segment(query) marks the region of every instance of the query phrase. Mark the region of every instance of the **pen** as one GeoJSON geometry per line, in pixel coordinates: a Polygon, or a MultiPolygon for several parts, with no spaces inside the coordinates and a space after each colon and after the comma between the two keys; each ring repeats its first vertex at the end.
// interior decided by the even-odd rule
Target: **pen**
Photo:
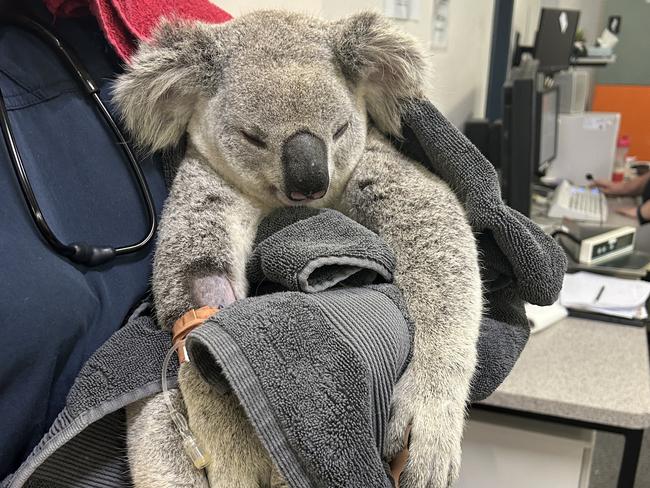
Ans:
{"type": "Polygon", "coordinates": [[[594,301],[594,303],[598,302],[602,295],[605,289],[605,288],[604,284],[600,289],[594,301]]]}

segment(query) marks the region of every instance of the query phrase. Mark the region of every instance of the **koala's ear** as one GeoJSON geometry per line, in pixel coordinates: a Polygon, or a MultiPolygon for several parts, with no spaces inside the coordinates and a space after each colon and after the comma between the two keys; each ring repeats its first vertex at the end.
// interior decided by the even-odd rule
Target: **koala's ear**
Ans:
{"type": "Polygon", "coordinates": [[[208,95],[217,84],[222,70],[221,61],[224,57],[220,45],[219,26],[193,22],[163,20],[155,30],[150,41],[141,44],[126,70],[117,80],[113,92],[113,97],[121,113],[123,121],[133,136],[137,145],[146,150],[155,151],[174,146],[182,139],[197,102],[203,94],[208,95]]]}
{"type": "Polygon", "coordinates": [[[359,85],[364,91],[368,112],[377,126],[382,130],[394,135],[400,135],[400,100],[421,96],[425,65],[423,53],[415,39],[397,30],[385,17],[373,12],[364,12],[337,23],[333,24],[332,41],[334,53],[344,75],[352,82],[359,85]]]}

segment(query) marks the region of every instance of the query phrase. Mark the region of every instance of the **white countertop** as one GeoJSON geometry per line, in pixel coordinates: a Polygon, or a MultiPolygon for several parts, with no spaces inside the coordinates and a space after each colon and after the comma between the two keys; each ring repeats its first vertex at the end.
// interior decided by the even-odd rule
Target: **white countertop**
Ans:
{"type": "Polygon", "coordinates": [[[492,395],[481,403],[518,410],[616,426],[637,429],[650,427],[650,367],[646,329],[575,318],[568,318],[532,336],[510,375],[492,395]]]}

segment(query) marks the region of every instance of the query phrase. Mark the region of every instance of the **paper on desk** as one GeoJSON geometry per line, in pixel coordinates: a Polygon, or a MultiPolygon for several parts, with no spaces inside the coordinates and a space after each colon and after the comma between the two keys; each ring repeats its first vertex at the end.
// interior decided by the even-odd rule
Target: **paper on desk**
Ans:
{"type": "Polygon", "coordinates": [[[565,275],[563,287],[560,296],[560,303],[565,307],[589,311],[622,317],[641,319],[648,318],[645,304],[650,294],[650,283],[643,281],[610,277],[587,272],[579,272],[565,275]]]}
{"type": "Polygon", "coordinates": [[[525,310],[531,330],[531,333],[536,333],[558,322],[567,316],[568,312],[566,308],[559,304],[559,302],[556,302],[549,306],[539,306],[528,303],[525,303],[525,310]]]}
{"type": "MultiPolygon", "coordinates": [[[[645,305],[629,309],[611,308],[594,307],[586,308],[582,308],[582,310],[586,310],[592,312],[599,313],[611,316],[626,318],[630,319],[643,320],[648,318],[648,314],[645,305]]],[[[578,307],[570,307],[573,308],[580,308],[578,307]]]]}

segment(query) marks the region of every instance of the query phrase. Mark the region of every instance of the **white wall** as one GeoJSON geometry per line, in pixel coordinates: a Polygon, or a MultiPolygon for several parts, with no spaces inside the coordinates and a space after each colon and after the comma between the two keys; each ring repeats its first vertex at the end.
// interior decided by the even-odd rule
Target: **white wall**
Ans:
{"type": "Polygon", "coordinates": [[[253,10],[264,9],[286,9],[314,15],[321,15],[322,10],[323,0],[299,0],[301,1],[291,0],[210,0],[214,3],[234,16],[238,16],[253,10]]]}
{"type": "MultiPolygon", "coordinates": [[[[493,6],[493,0],[450,0],[448,47],[444,50],[433,51],[428,48],[430,39],[434,0],[420,0],[421,11],[419,19],[415,21],[395,21],[398,26],[418,38],[427,48],[431,69],[428,81],[427,95],[452,122],[460,127],[469,118],[484,115],[489,63],[493,6]]],[[[300,2],[285,0],[212,0],[218,5],[235,16],[259,8],[283,8],[320,16],[324,18],[334,20],[364,9],[383,10],[383,0],[309,0],[300,2]]]]}

